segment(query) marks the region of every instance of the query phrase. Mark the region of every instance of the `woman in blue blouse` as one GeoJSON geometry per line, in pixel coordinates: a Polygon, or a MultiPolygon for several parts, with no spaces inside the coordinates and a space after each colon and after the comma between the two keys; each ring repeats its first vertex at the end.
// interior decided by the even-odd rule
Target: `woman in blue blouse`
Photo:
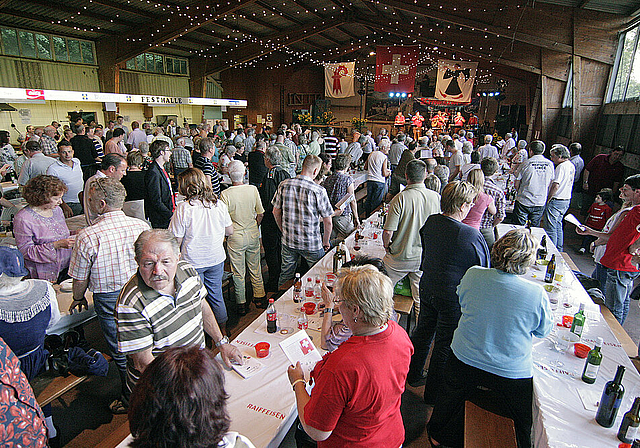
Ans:
{"type": "Polygon", "coordinates": [[[526,229],[517,229],[509,232],[496,242],[491,251],[491,269],[478,266],[471,267],[464,275],[457,289],[462,314],[451,344],[452,355],[447,362],[444,385],[444,389],[438,398],[427,428],[434,446],[441,444],[452,447],[462,447],[464,431],[464,402],[469,400],[514,420],[519,448],[531,447],[533,375],[532,350],[532,336],[543,338],[550,333],[553,319],[547,295],[542,286],[519,277],[534,263],[537,243],[526,229]]]}

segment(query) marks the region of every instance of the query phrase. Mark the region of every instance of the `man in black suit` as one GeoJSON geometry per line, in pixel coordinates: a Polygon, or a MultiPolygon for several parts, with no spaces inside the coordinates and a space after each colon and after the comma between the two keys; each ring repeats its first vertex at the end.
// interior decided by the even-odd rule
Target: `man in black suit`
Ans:
{"type": "Polygon", "coordinates": [[[175,200],[171,186],[170,178],[164,168],[164,165],[169,162],[171,154],[168,143],[162,140],[156,140],[150,146],[150,155],[154,161],[149,167],[145,175],[145,195],[144,200],[145,214],[150,221],[153,228],[168,228],[175,206],[175,200]]]}

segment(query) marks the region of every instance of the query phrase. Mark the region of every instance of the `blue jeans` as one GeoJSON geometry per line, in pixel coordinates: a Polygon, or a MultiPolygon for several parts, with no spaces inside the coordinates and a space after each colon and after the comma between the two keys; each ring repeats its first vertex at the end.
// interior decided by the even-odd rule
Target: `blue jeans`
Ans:
{"type": "Polygon", "coordinates": [[[280,275],[278,285],[280,288],[285,283],[295,277],[295,272],[301,256],[307,261],[310,269],[314,265],[325,255],[325,251],[322,249],[315,251],[304,250],[298,249],[294,249],[282,244],[281,252],[282,256],[282,262],[280,275]]]}
{"type": "Polygon", "coordinates": [[[211,307],[216,319],[219,324],[225,323],[228,319],[227,312],[222,290],[222,279],[224,271],[224,262],[211,267],[198,268],[196,269],[207,291],[207,295],[206,299],[211,307]]]}
{"type": "Polygon", "coordinates": [[[126,373],[126,365],[127,363],[126,356],[118,351],[117,342],[117,329],[114,312],[116,303],[120,293],[119,291],[104,293],[93,293],[93,298],[94,308],[99,321],[100,326],[112,356],[120,372],[126,373]]]}
{"type": "Polygon", "coordinates": [[[595,268],[592,274],[591,273],[591,278],[596,279],[600,284],[600,288],[604,295],[606,283],[607,273],[607,268],[600,264],[596,262],[595,264],[595,268]]]}
{"type": "Polygon", "coordinates": [[[530,220],[532,226],[537,227],[539,226],[545,207],[543,206],[525,206],[520,203],[517,200],[514,205],[514,210],[513,214],[517,225],[525,225],[528,219],[530,220]]]}
{"type": "Polygon", "coordinates": [[[386,183],[367,180],[367,196],[365,204],[365,213],[367,217],[380,205],[384,197],[386,187],[386,183]]]}
{"type": "Polygon", "coordinates": [[[605,288],[605,304],[609,309],[621,325],[623,324],[629,311],[630,295],[633,289],[633,283],[635,279],[640,273],[635,272],[618,271],[607,267],[607,276],[605,288]]]}
{"type": "Polygon", "coordinates": [[[545,223],[544,227],[551,240],[559,251],[563,252],[563,218],[569,207],[570,203],[570,199],[557,199],[553,198],[547,203],[544,214],[545,223]]]}

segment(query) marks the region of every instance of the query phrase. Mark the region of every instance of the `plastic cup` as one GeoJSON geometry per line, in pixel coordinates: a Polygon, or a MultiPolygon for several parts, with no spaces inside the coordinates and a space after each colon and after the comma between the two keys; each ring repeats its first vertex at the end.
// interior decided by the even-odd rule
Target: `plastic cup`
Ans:
{"type": "Polygon", "coordinates": [[[328,272],[325,276],[325,284],[329,290],[333,292],[333,288],[335,283],[337,279],[337,275],[332,272],[328,272]]]}
{"type": "Polygon", "coordinates": [[[592,349],[588,345],[580,343],[576,343],[574,346],[574,352],[575,356],[579,358],[583,358],[583,359],[587,357],[589,352],[592,349]]]}
{"type": "Polygon", "coordinates": [[[573,323],[573,316],[569,315],[563,315],[562,318],[562,326],[566,328],[571,328],[571,327],[573,323]]]}
{"type": "Polygon", "coordinates": [[[269,355],[270,345],[268,342],[260,342],[255,344],[255,348],[257,357],[260,358],[264,358],[268,356],[269,355]]]}
{"type": "Polygon", "coordinates": [[[315,312],[316,306],[317,305],[313,302],[307,302],[303,304],[303,306],[304,310],[307,315],[311,315],[315,312]]]}

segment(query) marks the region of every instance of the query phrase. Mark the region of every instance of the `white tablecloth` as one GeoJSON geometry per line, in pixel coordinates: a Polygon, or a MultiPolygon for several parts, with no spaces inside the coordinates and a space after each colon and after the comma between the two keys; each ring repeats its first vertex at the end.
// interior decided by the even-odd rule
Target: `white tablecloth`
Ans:
{"type": "MultiPolygon", "coordinates": [[[[563,314],[574,315],[580,303],[585,303],[588,312],[581,342],[593,347],[597,338],[602,336],[604,343],[602,349],[603,359],[596,382],[590,385],[580,380],[585,360],[575,357],[572,346],[566,353],[559,354],[553,350],[551,338],[540,339],[534,338],[533,352],[534,372],[534,433],[535,447],[570,448],[594,448],[617,447],[619,442],[616,436],[623,415],[631,406],[634,398],[640,395],[640,377],[624,350],[604,319],[599,313],[598,309],[569,268],[565,266],[565,275],[562,283],[570,296],[573,306],[567,309],[562,306],[564,292],[552,292],[549,296],[558,296],[559,302],[555,315],[558,321],[563,314]],[[595,422],[595,410],[586,410],[580,397],[590,398],[593,405],[599,400],[606,382],[613,379],[618,365],[623,365],[627,368],[623,380],[625,394],[615,423],[612,428],[603,428],[595,422]],[[565,365],[559,368],[549,364],[559,360],[565,365]]],[[[545,266],[535,266],[524,276],[530,280],[543,284],[545,266]]],[[[555,253],[557,261],[563,259],[547,237],[548,258],[555,253]]],[[[501,236],[516,226],[502,224],[497,227],[501,236]]],[[[534,227],[531,231],[539,240],[544,233],[544,229],[534,227]]]]}

